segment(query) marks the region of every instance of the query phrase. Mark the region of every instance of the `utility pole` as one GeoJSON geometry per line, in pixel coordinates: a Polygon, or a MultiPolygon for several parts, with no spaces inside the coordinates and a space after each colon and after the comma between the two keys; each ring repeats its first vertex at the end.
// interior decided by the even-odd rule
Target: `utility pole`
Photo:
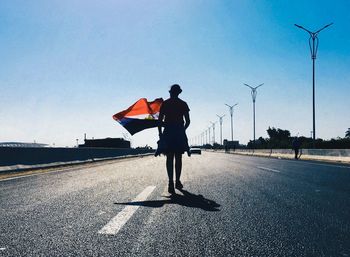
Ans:
{"type": "Polygon", "coordinates": [[[230,114],[231,120],[231,141],[233,141],[233,108],[239,104],[238,103],[234,104],[233,106],[231,106],[227,104],[224,104],[229,107],[230,114]]]}
{"type": "Polygon", "coordinates": [[[261,84],[255,87],[251,87],[251,86],[247,84],[243,84],[246,86],[250,88],[251,89],[251,93],[253,104],[253,138],[254,148],[255,146],[255,104],[257,93],[257,88],[258,88],[264,84],[264,83],[261,84]]]}
{"type": "Polygon", "coordinates": [[[218,116],[220,115],[216,115],[219,117],[220,129],[220,145],[222,145],[222,129],[223,117],[226,115],[218,116]]]}
{"type": "Polygon", "coordinates": [[[323,30],[328,27],[332,25],[334,23],[331,23],[323,27],[315,32],[312,32],[301,26],[296,24],[293,24],[297,27],[307,32],[310,36],[309,40],[309,44],[311,55],[313,67],[313,114],[313,147],[315,148],[316,131],[315,130],[315,61],[317,53],[319,40],[318,38],[318,34],[323,30]]]}

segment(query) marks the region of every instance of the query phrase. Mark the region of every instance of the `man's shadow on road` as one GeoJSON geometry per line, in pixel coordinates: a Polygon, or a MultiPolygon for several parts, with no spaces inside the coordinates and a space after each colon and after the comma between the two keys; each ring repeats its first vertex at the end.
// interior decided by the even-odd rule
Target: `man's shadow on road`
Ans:
{"type": "Polygon", "coordinates": [[[127,205],[142,206],[147,207],[158,208],[162,207],[166,204],[177,204],[183,206],[195,208],[199,208],[206,211],[220,211],[220,204],[219,204],[212,200],[207,199],[201,195],[196,195],[182,189],[178,190],[183,194],[181,195],[176,193],[169,196],[165,196],[169,199],[159,200],[152,200],[144,201],[128,202],[116,203],[114,204],[127,205]]]}

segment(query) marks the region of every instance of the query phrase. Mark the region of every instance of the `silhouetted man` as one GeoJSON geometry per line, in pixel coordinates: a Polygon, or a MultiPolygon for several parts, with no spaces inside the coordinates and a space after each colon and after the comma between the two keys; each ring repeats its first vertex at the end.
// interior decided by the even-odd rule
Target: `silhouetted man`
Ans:
{"type": "Polygon", "coordinates": [[[177,97],[182,91],[179,85],[173,84],[169,92],[170,94],[170,98],[164,101],[160,109],[159,118],[159,123],[158,127],[160,140],[162,146],[160,152],[166,155],[166,167],[169,180],[168,191],[169,193],[174,194],[175,192],[173,179],[173,175],[174,157],[175,159],[175,166],[176,178],[175,187],[182,190],[183,186],[180,180],[182,165],[182,155],[186,150],[190,156],[190,154],[187,137],[185,131],[188,127],[190,125],[189,108],[186,102],[177,97]],[[162,124],[164,126],[164,130],[162,133],[162,124]]]}
{"type": "Polygon", "coordinates": [[[294,149],[295,155],[295,159],[298,159],[299,151],[301,145],[300,141],[298,137],[294,137],[293,141],[292,142],[292,148],[294,149]]]}

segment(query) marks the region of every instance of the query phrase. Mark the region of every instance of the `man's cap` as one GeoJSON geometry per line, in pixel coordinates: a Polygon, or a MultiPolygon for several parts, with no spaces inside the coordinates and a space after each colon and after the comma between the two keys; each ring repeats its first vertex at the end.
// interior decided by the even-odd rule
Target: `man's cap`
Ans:
{"type": "Polygon", "coordinates": [[[182,90],[178,84],[173,84],[175,85],[172,85],[169,91],[169,93],[179,94],[183,91],[182,90]]]}

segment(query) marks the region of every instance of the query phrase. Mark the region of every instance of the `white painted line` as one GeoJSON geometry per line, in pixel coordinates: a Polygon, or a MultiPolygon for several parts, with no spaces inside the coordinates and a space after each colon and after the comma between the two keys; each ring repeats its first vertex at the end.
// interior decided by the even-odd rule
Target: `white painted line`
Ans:
{"type": "Polygon", "coordinates": [[[257,168],[264,170],[273,172],[280,173],[280,171],[278,170],[268,168],[257,166],[257,168]]]}
{"type": "MultiPolygon", "coordinates": [[[[5,181],[13,180],[18,179],[29,177],[36,176],[42,174],[40,175],[45,174],[43,173],[38,173],[36,174],[26,175],[13,177],[2,179],[0,179],[0,182],[5,181]]],[[[58,171],[53,171],[51,172],[45,172],[46,175],[47,174],[53,173],[58,171]]]]}
{"type": "MultiPolygon", "coordinates": [[[[112,219],[100,230],[97,232],[100,234],[114,235],[118,233],[118,232],[132,216],[140,206],[136,206],[131,205],[127,206],[112,219]]],[[[143,190],[133,201],[133,202],[137,202],[146,200],[148,196],[149,196],[156,187],[154,186],[149,186],[143,190]]]]}
{"type": "Polygon", "coordinates": [[[71,170],[67,168],[68,169],[59,169],[51,171],[45,172],[40,172],[28,175],[22,175],[14,177],[7,178],[3,179],[0,179],[0,182],[5,181],[13,180],[18,179],[29,177],[37,176],[42,175],[51,174],[53,173],[73,171],[74,170],[71,170]]]}
{"type": "MultiPolygon", "coordinates": [[[[40,172],[27,175],[21,175],[13,177],[2,179],[0,179],[0,182],[12,180],[19,179],[23,178],[36,176],[49,174],[61,172],[67,172],[76,171],[77,169],[81,169],[83,168],[75,167],[57,167],[57,169],[55,170],[45,172],[40,172]]],[[[49,170],[49,168],[51,169],[56,167],[48,167],[49,170]]]]}

